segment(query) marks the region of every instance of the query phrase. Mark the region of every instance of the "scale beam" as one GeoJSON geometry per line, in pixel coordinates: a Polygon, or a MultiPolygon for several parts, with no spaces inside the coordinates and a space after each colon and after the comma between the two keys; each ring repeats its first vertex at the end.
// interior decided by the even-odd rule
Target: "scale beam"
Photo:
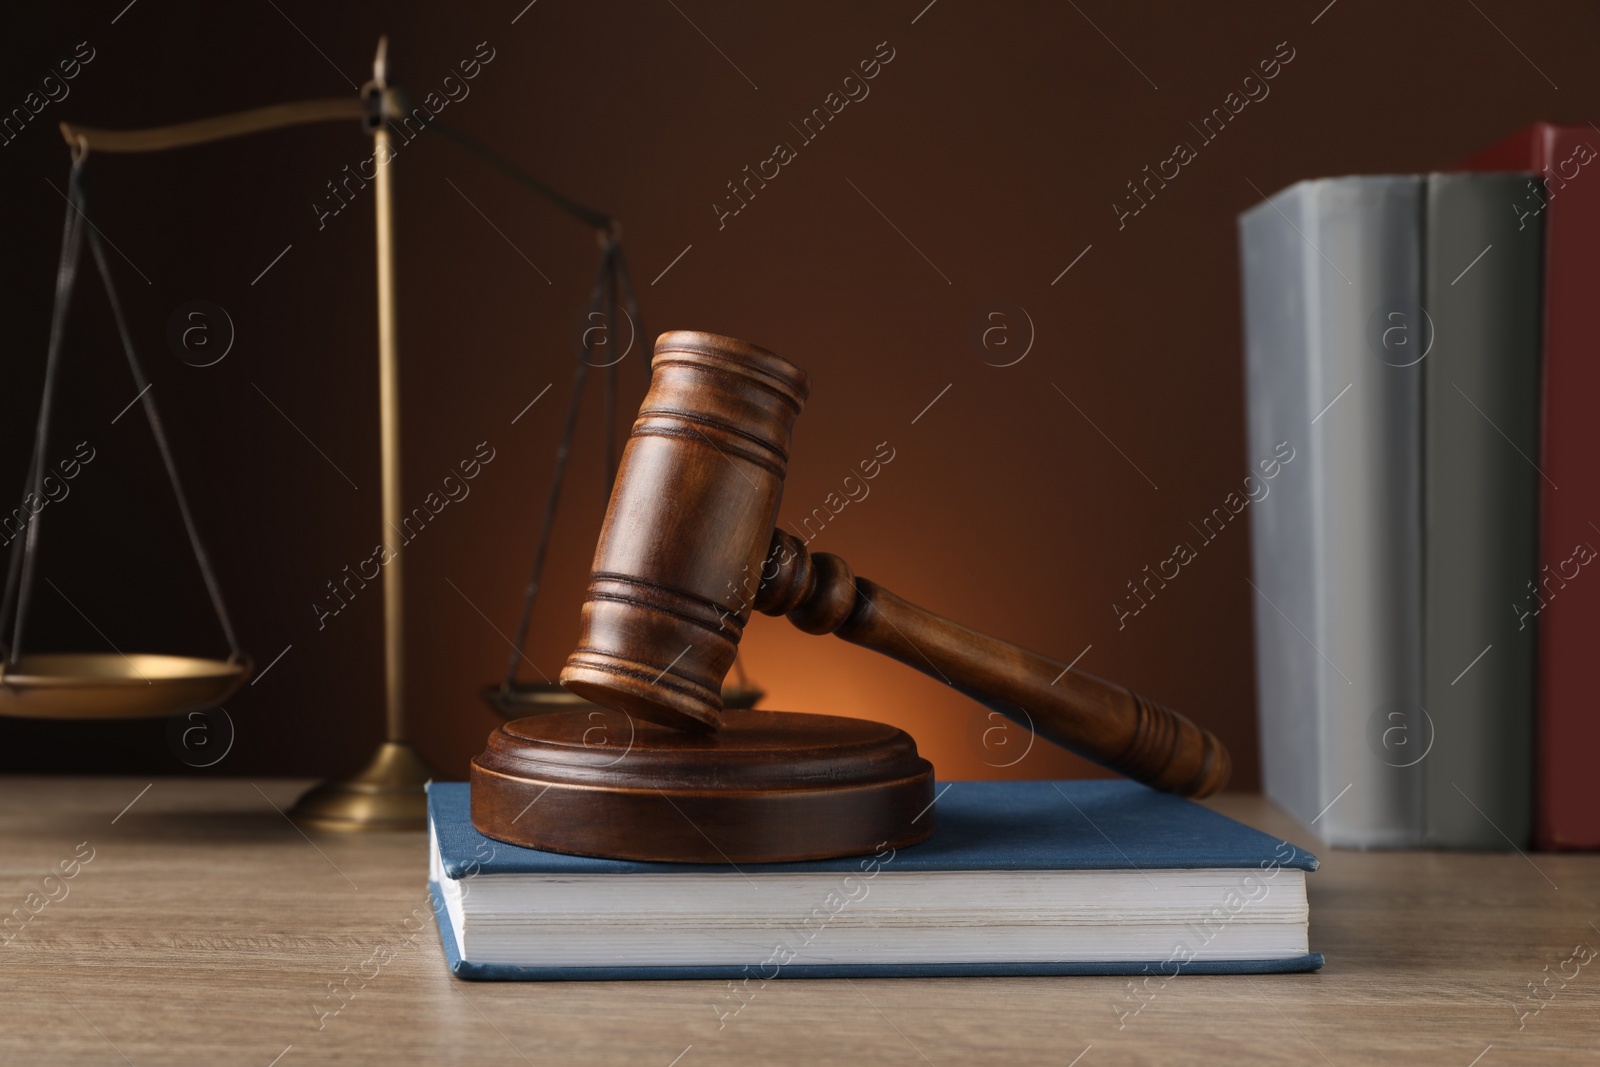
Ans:
{"type": "Polygon", "coordinates": [[[320,98],[267,106],[194,121],[138,130],[107,130],[62,122],[59,127],[63,137],[74,150],[114,153],[139,153],[160,151],[208,143],[274,129],[323,122],[365,118],[372,108],[362,98],[320,98]]]}

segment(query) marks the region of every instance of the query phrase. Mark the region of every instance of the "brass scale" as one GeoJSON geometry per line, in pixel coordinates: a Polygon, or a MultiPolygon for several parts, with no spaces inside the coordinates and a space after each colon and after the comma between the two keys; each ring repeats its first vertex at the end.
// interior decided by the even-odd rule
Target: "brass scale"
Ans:
{"type": "MultiPolygon", "coordinates": [[[[122,315],[103,247],[84,210],[82,168],[91,152],[153,153],[307,123],[360,120],[374,144],[382,520],[386,530],[400,528],[400,436],[391,167],[377,161],[391,157],[389,121],[411,111],[402,91],[386,82],[386,39],[380,39],[370,80],[356,97],[303,100],[163,127],[114,131],[61,123],[73,160],[40,412],[24,494],[39,494],[43,481],[51,411],[67,312],[82,245],[86,240],[107,292],[133,377],[188,534],[188,539],[231,653],[226,660],[147,653],[23,653],[21,640],[33,588],[40,515],[32,515],[23,534],[13,540],[0,616],[0,715],[84,720],[174,716],[219,705],[239,689],[252,673],[252,659],[241,650],[171,455],[153,397],[122,315]]],[[[348,778],[322,783],[303,795],[289,814],[300,825],[327,830],[415,829],[425,825],[424,784],[435,773],[405,740],[403,554],[397,553],[383,571],[386,738],[364,768],[348,778]]],[[[588,367],[591,332],[586,329],[514,646],[504,678],[482,690],[491,707],[507,718],[588,705],[553,683],[526,683],[517,678],[554,523],[588,367]]],[[[619,305],[637,331],[639,315],[615,219],[571,200],[464,136],[436,122],[424,127],[483,159],[596,230],[602,251],[586,324],[603,315],[608,347],[617,336],[619,305]]],[[[606,487],[615,476],[616,358],[606,369],[606,487]]],[[[751,707],[765,694],[749,685],[741,669],[723,699],[728,707],[751,707]]]]}

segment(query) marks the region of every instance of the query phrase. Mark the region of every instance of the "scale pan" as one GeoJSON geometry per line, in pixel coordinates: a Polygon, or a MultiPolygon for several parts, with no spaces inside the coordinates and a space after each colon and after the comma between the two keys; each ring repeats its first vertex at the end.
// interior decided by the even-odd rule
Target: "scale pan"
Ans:
{"type": "MultiPolygon", "coordinates": [[[[518,683],[511,686],[497,685],[486,686],[482,691],[483,698],[497,712],[507,719],[513,720],[542,713],[596,708],[594,704],[554,683],[518,683]]],[[[753,687],[731,686],[724,689],[722,695],[724,708],[744,710],[752,709],[766,695],[764,691],[753,687]]]]}
{"type": "Polygon", "coordinates": [[[16,667],[0,676],[0,716],[86,720],[161,717],[212,707],[231,696],[251,674],[251,664],[159,654],[48,653],[22,655],[16,667]]]}

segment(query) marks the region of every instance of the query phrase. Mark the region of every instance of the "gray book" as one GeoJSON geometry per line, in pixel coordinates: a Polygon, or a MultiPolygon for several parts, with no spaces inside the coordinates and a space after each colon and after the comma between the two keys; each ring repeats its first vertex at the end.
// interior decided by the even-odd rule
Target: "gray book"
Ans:
{"type": "Polygon", "coordinates": [[[1419,844],[1423,792],[1416,766],[1392,755],[1377,739],[1403,743],[1396,729],[1411,729],[1422,700],[1421,551],[1421,367],[1410,355],[1419,350],[1423,185],[1416,177],[1360,177],[1301,182],[1240,217],[1245,302],[1248,439],[1252,466],[1284,442],[1296,452],[1251,511],[1259,718],[1264,781],[1268,795],[1335,846],[1393,847],[1419,844]]]}
{"type": "Polygon", "coordinates": [[[1349,847],[1479,846],[1505,842],[1493,822],[1520,845],[1527,826],[1526,738],[1518,750],[1504,721],[1529,721],[1532,661],[1506,632],[1507,657],[1466,688],[1498,648],[1459,675],[1492,635],[1461,655],[1502,614],[1514,625],[1506,587],[1532,557],[1534,508],[1525,477],[1486,453],[1487,443],[1459,411],[1485,422],[1460,395],[1491,391],[1516,445],[1532,456],[1532,428],[1517,398],[1534,396],[1536,358],[1507,360],[1511,334],[1532,358],[1537,342],[1538,250],[1517,251],[1479,281],[1472,276],[1496,254],[1515,179],[1456,177],[1379,176],[1321,180],[1297,184],[1240,216],[1245,302],[1249,446],[1252,465],[1286,444],[1297,453],[1251,510],[1258,691],[1264,781],[1268,795],[1335,845],[1349,847]],[[1496,786],[1494,752],[1509,743],[1517,766],[1496,786]],[[1462,276],[1473,256],[1492,243],[1498,245],[1462,276]]]}
{"type": "Polygon", "coordinates": [[[1433,750],[1419,766],[1425,774],[1423,843],[1445,847],[1494,848],[1526,845],[1531,826],[1534,624],[1520,619],[1512,605],[1526,603],[1537,571],[1536,516],[1541,477],[1537,469],[1542,226],[1521,224],[1511,206],[1526,198],[1529,174],[1433,174],[1427,178],[1424,303],[1433,322],[1433,348],[1424,361],[1424,576],[1423,580],[1424,698],[1433,729],[1433,750]]]}

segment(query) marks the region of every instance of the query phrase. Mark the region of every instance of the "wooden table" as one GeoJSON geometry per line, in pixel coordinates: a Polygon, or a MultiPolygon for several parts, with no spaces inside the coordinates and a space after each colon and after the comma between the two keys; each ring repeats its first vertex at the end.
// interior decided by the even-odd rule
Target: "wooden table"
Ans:
{"type": "Polygon", "coordinates": [[[1577,945],[1600,947],[1600,856],[1343,852],[1328,850],[1260,797],[1226,796],[1212,802],[1218,810],[1318,851],[1324,868],[1311,876],[1311,945],[1329,958],[1318,974],[1246,977],[1182,977],[1135,996],[1124,978],[772,981],[719,1029],[724,986],[708,982],[527,984],[460,983],[447,975],[425,897],[425,836],[305,837],[280,814],[305,784],[281,781],[0,778],[0,909],[56,897],[0,939],[0,1062],[7,1064],[384,1064],[623,1064],[640,1067],[799,1063],[932,1064],[1350,1064],[1380,1062],[1492,1067],[1513,1063],[1595,1062],[1600,1053],[1600,963],[1567,963],[1577,945]],[[377,974],[334,1015],[329,983],[375,969],[377,974]],[[1543,1007],[1530,1015],[1529,985],[1563,970],[1573,978],[1551,977],[1543,1007]],[[76,877],[44,883],[45,874],[65,861],[76,877]]]}

